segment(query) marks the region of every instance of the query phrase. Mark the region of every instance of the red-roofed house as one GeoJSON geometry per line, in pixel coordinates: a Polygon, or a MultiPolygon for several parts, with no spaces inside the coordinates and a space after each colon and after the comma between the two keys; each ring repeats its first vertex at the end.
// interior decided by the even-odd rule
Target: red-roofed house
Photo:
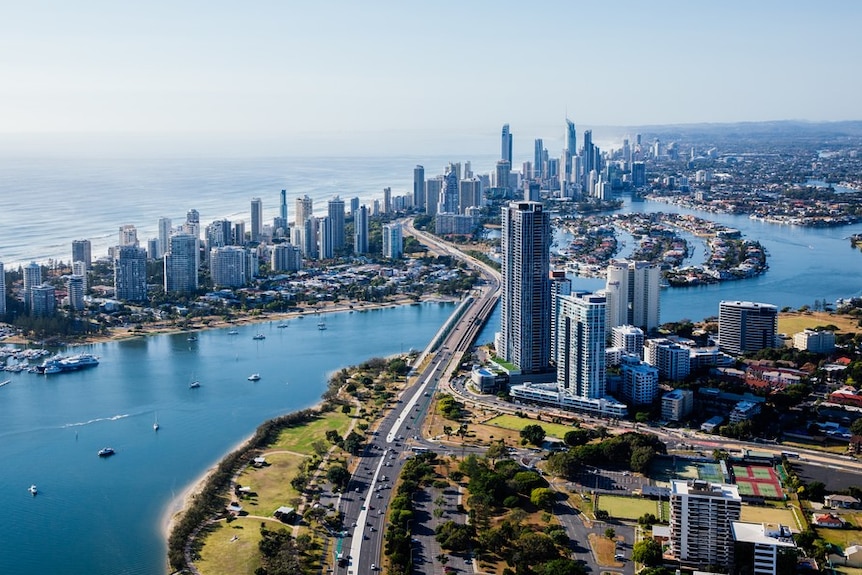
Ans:
{"type": "Polygon", "coordinates": [[[813,524],[819,527],[836,528],[844,528],[844,521],[839,517],[830,513],[826,514],[816,515],[813,516],[813,524]]]}

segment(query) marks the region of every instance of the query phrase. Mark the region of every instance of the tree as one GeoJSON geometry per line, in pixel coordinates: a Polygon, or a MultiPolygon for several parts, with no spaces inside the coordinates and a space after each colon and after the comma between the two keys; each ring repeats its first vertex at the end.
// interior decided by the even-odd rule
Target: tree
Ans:
{"type": "Polygon", "coordinates": [[[333,485],[343,489],[348,485],[350,478],[350,473],[343,465],[332,465],[327,472],[327,480],[333,485]]]}
{"type": "Polygon", "coordinates": [[[436,533],[435,538],[442,548],[454,551],[467,551],[472,545],[475,532],[473,526],[469,525],[459,524],[453,521],[448,521],[436,527],[436,533]]]}
{"type": "Polygon", "coordinates": [[[862,435],[862,418],[858,418],[851,424],[850,428],[851,432],[855,435],[862,435]]]}
{"type": "Polygon", "coordinates": [[[552,507],[555,497],[554,493],[551,489],[539,487],[532,490],[530,498],[532,504],[541,509],[549,509],[552,507]]]}
{"type": "Polygon", "coordinates": [[[567,432],[564,436],[564,441],[567,445],[575,447],[578,446],[583,445],[589,442],[591,438],[591,433],[585,429],[574,429],[567,432]]]}
{"type": "Polygon", "coordinates": [[[544,440],[546,434],[544,429],[541,425],[535,424],[529,424],[520,431],[520,436],[523,441],[537,446],[541,445],[544,440]]]}
{"type": "Polygon", "coordinates": [[[655,566],[660,564],[662,560],[662,549],[660,544],[653,539],[647,538],[634,544],[632,552],[632,559],[647,566],[655,566]]]}
{"type": "Polygon", "coordinates": [[[351,411],[351,406],[348,404],[344,404],[341,409],[342,413],[347,414],[349,414],[351,411]]]}
{"type": "Polygon", "coordinates": [[[587,571],[583,563],[567,558],[560,558],[546,562],[535,567],[534,572],[538,575],[586,575],[587,571]]]}
{"type": "Polygon", "coordinates": [[[616,534],[614,529],[610,527],[608,527],[607,529],[606,527],[604,534],[606,538],[610,539],[614,539],[614,538],[616,534]]]}
{"type": "MultiPolygon", "coordinates": [[[[486,452],[486,458],[492,461],[500,459],[504,459],[508,457],[508,448],[503,440],[499,440],[491,443],[486,452]]],[[[445,427],[444,432],[445,434],[445,427]]]]}

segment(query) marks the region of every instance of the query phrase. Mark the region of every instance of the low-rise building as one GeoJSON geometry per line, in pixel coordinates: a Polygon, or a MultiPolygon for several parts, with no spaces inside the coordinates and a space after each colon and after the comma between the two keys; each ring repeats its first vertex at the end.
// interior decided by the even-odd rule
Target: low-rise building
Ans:
{"type": "Polygon", "coordinates": [[[694,400],[694,394],[692,390],[676,389],[662,396],[662,419],[668,421],[682,421],[690,414],[693,408],[694,400]]]}
{"type": "Polygon", "coordinates": [[[797,349],[817,353],[831,353],[835,348],[835,333],[830,331],[805,329],[804,331],[797,333],[793,335],[793,346],[797,349]]]}
{"type": "Polygon", "coordinates": [[[812,523],[816,526],[830,528],[844,528],[844,521],[837,515],[830,513],[826,513],[824,514],[814,514],[812,518],[812,523]]]}
{"type": "Polygon", "coordinates": [[[856,498],[849,495],[833,494],[825,496],[825,504],[832,508],[853,509],[859,507],[860,503],[859,499],[856,498]]]}
{"type": "Polygon", "coordinates": [[[729,415],[729,422],[733,424],[752,419],[756,415],[760,413],[761,409],[761,404],[748,401],[739,401],[729,415]]]}

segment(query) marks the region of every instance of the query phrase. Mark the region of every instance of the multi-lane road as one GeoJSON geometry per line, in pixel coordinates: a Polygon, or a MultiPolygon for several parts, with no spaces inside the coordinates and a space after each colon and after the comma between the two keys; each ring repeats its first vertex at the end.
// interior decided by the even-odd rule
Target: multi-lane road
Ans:
{"type": "MultiPolygon", "coordinates": [[[[406,439],[417,435],[439,381],[448,379],[464,352],[469,350],[480,330],[489,316],[499,296],[499,274],[488,266],[471,258],[470,263],[483,275],[483,281],[477,286],[459,319],[432,341],[432,346],[421,355],[418,361],[418,371],[406,390],[402,392],[394,407],[379,423],[358,462],[347,491],[339,496],[330,495],[343,515],[348,534],[341,547],[343,560],[336,570],[336,575],[367,575],[378,569],[383,547],[386,511],[392,496],[393,479],[399,475],[405,459],[411,451],[406,439]]],[[[408,234],[417,236],[434,251],[462,258],[466,257],[443,242],[413,229],[408,221],[405,226],[408,234]]]]}

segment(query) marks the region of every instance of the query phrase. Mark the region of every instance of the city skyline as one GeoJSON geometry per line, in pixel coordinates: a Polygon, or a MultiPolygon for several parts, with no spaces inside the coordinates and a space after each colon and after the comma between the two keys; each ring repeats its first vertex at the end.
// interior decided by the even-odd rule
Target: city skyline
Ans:
{"type": "Polygon", "coordinates": [[[267,3],[238,10],[226,4],[207,4],[206,9],[160,2],[137,7],[103,3],[86,6],[50,2],[10,5],[0,33],[0,48],[17,56],[0,66],[7,81],[0,96],[0,152],[28,153],[47,140],[63,154],[86,153],[90,147],[108,150],[119,140],[127,151],[160,150],[190,153],[393,153],[407,142],[417,143],[415,153],[433,153],[458,133],[464,141],[499,142],[500,125],[511,124],[516,157],[525,156],[534,139],[542,137],[556,154],[564,136],[560,127],[567,116],[583,127],[792,120],[837,121],[859,118],[854,96],[862,80],[847,72],[848,59],[861,48],[855,29],[862,7],[854,3],[818,5],[769,2],[693,6],[677,2],[621,3],[610,22],[598,5],[549,2],[529,11],[512,2],[407,6],[389,2],[370,8],[344,2],[310,5],[267,3]],[[429,88],[428,80],[456,68],[460,75],[490,89],[491,78],[508,78],[512,90],[475,90],[476,97],[429,88]],[[543,77],[541,96],[518,83],[526,69],[529,77],[543,77]],[[433,49],[413,37],[416,23],[438,37],[433,49]],[[825,90],[816,77],[840,82],[842,90],[825,90]],[[471,26],[468,35],[453,20],[471,26]]]}

